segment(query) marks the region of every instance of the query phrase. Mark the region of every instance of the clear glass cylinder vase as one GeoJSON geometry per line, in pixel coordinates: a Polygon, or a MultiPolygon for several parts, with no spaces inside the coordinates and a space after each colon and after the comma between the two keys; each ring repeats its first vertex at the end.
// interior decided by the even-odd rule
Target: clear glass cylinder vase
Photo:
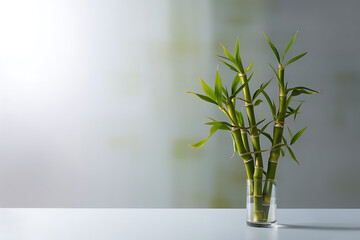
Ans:
{"type": "Polygon", "coordinates": [[[247,198],[246,200],[247,218],[246,220],[248,225],[255,227],[270,227],[276,225],[276,211],[277,207],[276,202],[276,184],[274,180],[261,180],[257,181],[251,180],[247,180],[247,198]]]}

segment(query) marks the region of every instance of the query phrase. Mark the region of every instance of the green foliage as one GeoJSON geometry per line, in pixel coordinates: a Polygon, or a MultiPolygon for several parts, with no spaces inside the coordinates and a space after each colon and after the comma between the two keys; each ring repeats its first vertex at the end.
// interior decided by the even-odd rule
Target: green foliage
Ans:
{"type": "Polygon", "coordinates": [[[294,154],[292,150],[289,146],[286,146],[288,151],[289,151],[290,154],[293,160],[299,165],[300,165],[294,154]]]}
{"type": "Polygon", "coordinates": [[[236,64],[236,62],[234,58],[231,54],[225,47],[225,46],[221,44],[222,47],[226,56],[227,56],[227,59],[233,63],[236,64]]]}
{"type": "Polygon", "coordinates": [[[238,72],[240,71],[233,66],[225,62],[218,58],[216,58],[230,69],[233,71],[238,72]]]}
{"type": "Polygon", "coordinates": [[[297,31],[289,43],[285,51],[284,52],[282,59],[281,64],[283,64],[284,59],[287,52],[290,48],[294,41],[298,32],[299,31],[297,31]]]}
{"type": "Polygon", "coordinates": [[[253,102],[259,95],[269,84],[272,80],[273,79],[272,77],[269,81],[264,84],[261,84],[259,89],[254,92],[252,99],[253,102]]]}
{"type": "Polygon", "coordinates": [[[215,83],[215,99],[219,106],[220,104],[221,106],[222,98],[222,91],[223,87],[222,85],[222,81],[219,74],[218,70],[217,68],[215,83]]]}
{"type": "Polygon", "coordinates": [[[260,132],[260,134],[264,135],[267,139],[269,139],[270,142],[273,143],[273,139],[270,134],[263,131],[264,132],[260,132]]]}
{"type": "Polygon", "coordinates": [[[259,105],[264,101],[260,99],[259,99],[254,103],[254,107],[259,105]]]}
{"type": "Polygon", "coordinates": [[[266,92],[264,90],[264,89],[260,92],[263,93],[264,96],[267,101],[272,113],[274,119],[275,119],[276,113],[276,108],[275,104],[272,103],[270,98],[266,92]]]}
{"type": "Polygon", "coordinates": [[[212,103],[216,105],[218,105],[218,103],[210,98],[206,96],[196,93],[192,92],[188,92],[186,93],[191,93],[197,96],[201,99],[207,102],[212,103]]]}
{"type": "Polygon", "coordinates": [[[307,54],[307,52],[306,52],[304,53],[303,53],[295,57],[287,62],[284,66],[285,67],[290,64],[296,61],[301,58],[307,54]]]}
{"type": "Polygon", "coordinates": [[[236,63],[241,73],[244,73],[244,71],[241,58],[240,55],[239,46],[239,42],[237,37],[236,44],[235,53],[236,59],[236,63]]]}
{"type": "Polygon", "coordinates": [[[291,137],[292,139],[293,137],[293,135],[289,127],[287,126],[288,131],[291,137]]]}
{"type": "Polygon", "coordinates": [[[201,83],[204,93],[210,98],[215,101],[215,99],[216,99],[214,90],[213,90],[200,78],[201,83]]]}
{"type": "MultiPolygon", "coordinates": [[[[269,64],[277,80],[277,84],[279,88],[279,97],[278,106],[270,97],[265,90],[270,84],[273,78],[256,88],[251,98],[250,92],[249,83],[252,78],[254,73],[252,72],[249,77],[245,74],[253,69],[254,63],[253,61],[244,71],[243,62],[240,56],[239,40],[236,38],[235,51],[233,55],[225,46],[221,45],[224,51],[225,56],[218,56],[218,60],[228,68],[237,73],[233,79],[229,90],[224,86],[218,68],[216,72],[215,85],[213,89],[204,81],[200,78],[201,84],[204,94],[189,92],[195,95],[204,101],[217,105],[220,109],[228,118],[231,122],[220,121],[210,118],[211,121],[204,124],[211,126],[209,136],[191,146],[195,148],[200,147],[205,144],[208,140],[216,131],[221,130],[229,131],[232,138],[234,153],[238,152],[244,161],[250,159],[249,155],[261,153],[267,151],[274,151],[284,157],[287,150],[294,161],[299,164],[290,146],[296,143],[300,138],[306,129],[306,126],[294,135],[284,121],[289,117],[293,115],[295,121],[303,102],[296,106],[292,106],[293,101],[300,101],[294,98],[304,94],[315,94],[320,92],[309,88],[301,86],[288,88],[288,83],[284,79],[284,75],[285,67],[300,59],[308,53],[306,52],[296,56],[284,64],[285,58],[293,44],[297,35],[297,31],[287,45],[283,53],[281,58],[278,50],[267,35],[263,33],[279,65],[277,69],[269,64]],[[269,121],[259,129],[257,128],[266,120],[264,119],[256,123],[254,109],[264,101],[268,103],[273,120],[269,121]],[[266,150],[262,150],[256,140],[252,139],[253,147],[254,151],[249,153],[248,138],[245,134],[250,134],[258,134],[267,138],[271,142],[271,147],[266,150]],[[239,100],[246,106],[247,118],[247,122],[244,118],[242,112],[235,109],[239,100]],[[286,125],[291,138],[288,144],[280,127],[286,125]],[[272,135],[265,131],[270,124],[275,122],[272,135]],[[242,134],[239,140],[238,129],[242,129],[242,134]],[[239,95],[243,90],[244,96],[239,95]]],[[[271,179],[275,179],[275,170],[269,168],[264,174],[271,179]]],[[[271,154],[274,161],[278,161],[278,154],[271,154]]],[[[248,172],[254,173],[254,168],[248,172]]],[[[254,176],[248,176],[250,180],[254,176]]],[[[273,163],[267,166],[274,166],[273,163]]]]}
{"type": "Polygon", "coordinates": [[[300,137],[306,129],[308,127],[306,127],[304,128],[298,132],[293,136],[292,137],[290,143],[290,145],[293,145],[300,137]]]}
{"type": "Polygon", "coordinates": [[[243,127],[245,126],[245,124],[243,116],[241,112],[242,111],[237,111],[236,109],[236,113],[239,125],[243,127]]]}
{"type": "Polygon", "coordinates": [[[279,54],[277,50],[273,44],[264,32],[263,33],[267,40],[271,48],[277,59],[279,64],[281,63],[279,54]]]}
{"type": "Polygon", "coordinates": [[[252,68],[254,63],[253,61],[250,65],[245,71],[246,72],[250,71],[252,68]]]}
{"type": "Polygon", "coordinates": [[[271,121],[269,122],[262,127],[259,132],[261,133],[262,132],[266,129],[269,124],[273,122],[274,121],[271,121]]]}
{"type": "Polygon", "coordinates": [[[237,88],[240,81],[240,79],[238,75],[239,74],[236,74],[233,80],[231,88],[231,94],[234,95],[234,92],[235,94],[237,88]]]}
{"type": "Polygon", "coordinates": [[[190,146],[194,148],[198,148],[204,145],[213,134],[218,130],[226,130],[230,131],[230,129],[227,125],[223,124],[217,124],[213,126],[212,126],[210,130],[210,133],[208,137],[194,144],[190,145],[190,146]]]}

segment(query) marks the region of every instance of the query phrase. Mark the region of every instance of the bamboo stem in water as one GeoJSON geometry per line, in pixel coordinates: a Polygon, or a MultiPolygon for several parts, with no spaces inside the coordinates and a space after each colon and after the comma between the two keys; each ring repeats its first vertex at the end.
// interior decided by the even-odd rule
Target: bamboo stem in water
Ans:
{"type": "MultiPolygon", "coordinates": [[[[273,129],[273,141],[272,146],[279,144],[281,144],[282,140],[283,132],[285,121],[284,117],[286,113],[286,92],[284,88],[284,67],[279,63],[278,70],[278,74],[281,85],[279,83],[279,110],[277,115],[277,119],[273,129]]],[[[280,148],[273,148],[270,153],[270,156],[268,160],[268,167],[266,176],[266,180],[264,185],[263,196],[264,216],[264,220],[267,220],[272,190],[273,185],[275,180],[276,170],[280,153],[280,148]]]]}
{"type": "Polygon", "coordinates": [[[252,142],[255,154],[255,158],[254,181],[254,217],[253,221],[257,222],[258,221],[262,221],[263,217],[263,211],[262,204],[263,206],[262,188],[262,184],[263,164],[260,144],[259,133],[258,129],[256,126],[256,121],[255,117],[254,108],[252,101],[247,77],[245,73],[239,73],[240,81],[245,85],[244,89],[243,87],[244,97],[246,101],[245,105],[250,128],[252,142]]]}

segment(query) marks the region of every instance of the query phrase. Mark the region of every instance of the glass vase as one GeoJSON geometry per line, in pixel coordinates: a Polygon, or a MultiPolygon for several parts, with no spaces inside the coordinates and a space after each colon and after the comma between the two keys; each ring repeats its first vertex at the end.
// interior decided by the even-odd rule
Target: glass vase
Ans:
{"type": "Polygon", "coordinates": [[[247,216],[246,220],[248,225],[255,227],[271,227],[276,225],[276,211],[277,207],[276,202],[276,185],[275,181],[260,180],[258,181],[251,180],[247,180],[247,195],[246,202],[247,216]],[[254,189],[262,189],[258,191],[254,189]]]}

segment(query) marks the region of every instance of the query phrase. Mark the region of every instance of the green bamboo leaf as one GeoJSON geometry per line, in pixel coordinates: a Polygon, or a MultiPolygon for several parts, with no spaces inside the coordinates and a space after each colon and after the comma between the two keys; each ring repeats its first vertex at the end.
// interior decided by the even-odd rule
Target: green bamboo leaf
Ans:
{"type": "Polygon", "coordinates": [[[242,127],[246,126],[245,125],[244,119],[242,114],[241,111],[234,110],[236,111],[237,118],[239,122],[239,125],[242,127]]]}
{"type": "Polygon", "coordinates": [[[286,146],[286,144],[282,144],[280,143],[278,144],[277,144],[271,147],[270,149],[281,149],[281,147],[286,146]]]}
{"type": "Polygon", "coordinates": [[[283,119],[284,119],[296,113],[297,112],[293,112],[283,115],[283,119]]]}
{"type": "Polygon", "coordinates": [[[251,103],[251,101],[249,101],[243,98],[236,98],[234,99],[238,99],[247,103],[251,103]]]}
{"type": "Polygon", "coordinates": [[[216,101],[220,107],[222,100],[223,96],[222,95],[222,82],[217,68],[215,83],[215,95],[216,101]]]}
{"type": "Polygon", "coordinates": [[[260,124],[266,120],[267,119],[264,119],[260,121],[259,122],[252,126],[250,126],[250,129],[252,129],[256,127],[260,124]]]}
{"type": "Polygon", "coordinates": [[[236,74],[232,83],[231,91],[232,95],[236,92],[236,88],[237,88],[240,81],[240,78],[238,74],[236,74]]]}
{"type": "Polygon", "coordinates": [[[222,91],[224,95],[224,97],[229,98],[229,96],[227,88],[222,87],[222,91]]]}
{"type": "Polygon", "coordinates": [[[265,125],[264,125],[260,131],[261,132],[262,132],[266,129],[269,124],[273,122],[274,121],[271,121],[269,122],[265,125]]]}
{"type": "Polygon", "coordinates": [[[269,81],[264,84],[261,84],[260,88],[255,92],[253,96],[252,101],[254,101],[258,96],[269,84],[272,80],[273,79],[272,77],[269,81]]]}
{"type": "Polygon", "coordinates": [[[222,121],[218,121],[212,118],[208,117],[211,121],[212,119],[212,122],[208,122],[204,124],[209,125],[221,125],[228,126],[230,128],[234,126],[230,124],[230,123],[222,121]]]}
{"type": "Polygon", "coordinates": [[[291,138],[290,145],[293,145],[300,137],[306,129],[308,127],[306,127],[304,128],[298,132],[291,138]]]}
{"type": "Polygon", "coordinates": [[[289,108],[288,107],[292,99],[291,95],[287,100],[285,104],[285,108],[289,108]]]}
{"type": "Polygon", "coordinates": [[[198,148],[204,145],[208,140],[216,131],[220,129],[223,130],[230,130],[227,126],[223,125],[215,125],[211,127],[209,136],[207,138],[200,141],[194,144],[190,145],[190,146],[194,148],[198,148]]]}
{"type": "Polygon", "coordinates": [[[229,61],[236,65],[236,61],[229,51],[225,48],[225,46],[221,44],[222,48],[223,48],[224,52],[227,57],[229,61]]]}
{"type": "Polygon", "coordinates": [[[283,55],[281,63],[283,63],[285,56],[287,52],[290,48],[294,41],[298,32],[299,31],[297,31],[290,42],[289,43],[283,55]]]}
{"type": "Polygon", "coordinates": [[[209,87],[209,85],[204,82],[200,76],[200,78],[201,84],[204,92],[208,97],[215,101],[216,100],[215,93],[213,89],[209,87]]]}
{"type": "Polygon", "coordinates": [[[269,139],[269,140],[272,144],[273,140],[270,134],[263,131],[259,133],[263,135],[268,139],[269,139]]]}
{"type": "Polygon", "coordinates": [[[204,124],[209,125],[213,125],[211,126],[220,125],[225,125],[231,128],[232,127],[234,127],[232,125],[226,122],[221,121],[219,122],[208,122],[204,124]]]}
{"type": "Polygon", "coordinates": [[[286,156],[285,155],[285,153],[283,149],[281,147],[280,150],[282,157],[286,156]]]}
{"type": "Polygon", "coordinates": [[[236,62],[238,67],[241,73],[244,73],[244,71],[240,55],[239,46],[238,38],[237,37],[236,44],[235,52],[236,62]]]}
{"type": "Polygon", "coordinates": [[[294,122],[296,119],[296,117],[299,112],[299,110],[301,106],[303,103],[300,103],[298,107],[293,111],[295,111],[294,118],[294,122]]]}
{"type": "Polygon", "coordinates": [[[293,90],[290,96],[297,96],[301,94],[315,94],[318,92],[312,92],[304,90],[293,90]]]}
{"type": "Polygon", "coordinates": [[[253,61],[250,65],[245,71],[246,72],[250,71],[252,68],[254,63],[253,61]]]}
{"type": "MultiPolygon", "coordinates": [[[[253,102],[256,98],[256,96],[257,96],[261,93],[260,89],[257,89],[254,93],[252,98],[253,102]]],[[[262,87],[262,85],[259,86],[262,87]]]]}
{"type": "Polygon", "coordinates": [[[276,105],[274,100],[273,99],[272,105],[275,110],[276,113],[276,105]]]}
{"type": "Polygon", "coordinates": [[[279,64],[280,64],[280,59],[279,54],[277,50],[273,44],[264,32],[263,33],[267,40],[269,44],[277,59],[279,64]]]}
{"type": "Polygon", "coordinates": [[[269,64],[269,65],[275,74],[278,80],[280,80],[280,78],[278,74],[271,64],[269,64]]]}
{"type": "Polygon", "coordinates": [[[248,83],[251,79],[254,73],[251,73],[249,77],[250,78],[248,78],[246,83],[248,83]]]}
{"type": "Polygon", "coordinates": [[[216,102],[210,98],[206,96],[196,93],[192,92],[188,92],[186,93],[191,93],[195,95],[201,99],[207,102],[212,103],[216,105],[218,105],[217,102],[216,102]]]}
{"type": "Polygon", "coordinates": [[[302,104],[302,101],[296,109],[294,109],[290,107],[288,107],[289,111],[288,114],[284,115],[284,119],[285,118],[289,116],[294,115],[294,120],[296,120],[296,117],[299,112],[299,110],[302,104]]]}
{"type": "Polygon", "coordinates": [[[284,68],[288,65],[296,61],[301,58],[307,54],[307,52],[306,52],[304,53],[303,53],[295,57],[287,62],[284,66],[284,68]]]}
{"type": "Polygon", "coordinates": [[[220,55],[216,55],[217,57],[230,61],[228,58],[220,55]]]}
{"type": "Polygon", "coordinates": [[[289,146],[286,146],[293,160],[299,165],[300,165],[295,156],[292,150],[289,146]]]}
{"type": "Polygon", "coordinates": [[[296,87],[287,89],[287,92],[295,90],[307,90],[314,93],[315,95],[315,93],[319,93],[320,92],[306,87],[300,86],[296,87]]]}
{"type": "Polygon", "coordinates": [[[267,101],[270,108],[273,116],[277,115],[276,114],[276,109],[273,105],[270,98],[267,93],[263,90],[262,92],[267,101]]]}
{"type": "Polygon", "coordinates": [[[259,104],[263,102],[261,99],[259,99],[254,103],[254,107],[259,105],[259,104]]]}
{"type": "Polygon", "coordinates": [[[238,72],[240,71],[231,65],[225,62],[218,58],[216,58],[230,69],[236,72],[238,72]]]}
{"type": "Polygon", "coordinates": [[[292,139],[293,137],[293,135],[289,127],[287,126],[288,131],[291,137],[292,139]]]}

